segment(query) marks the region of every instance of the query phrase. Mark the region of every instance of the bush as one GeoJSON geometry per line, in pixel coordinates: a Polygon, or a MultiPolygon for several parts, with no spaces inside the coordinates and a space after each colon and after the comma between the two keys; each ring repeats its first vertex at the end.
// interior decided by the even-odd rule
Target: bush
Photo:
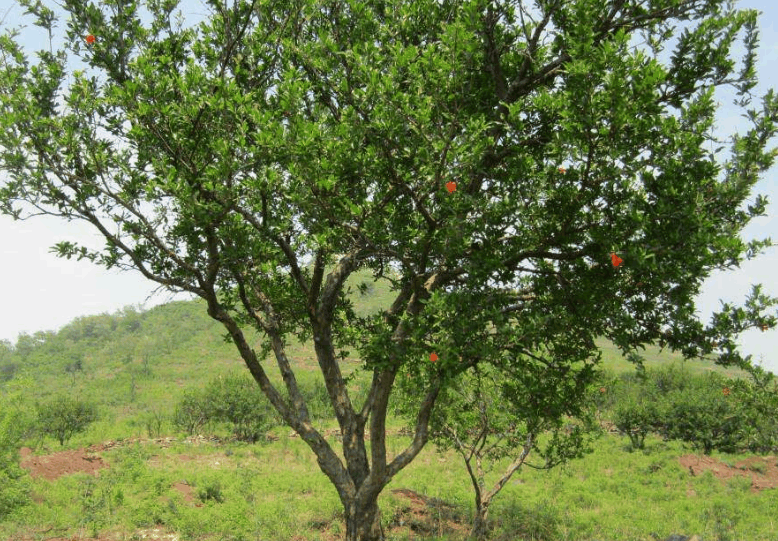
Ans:
{"type": "Polygon", "coordinates": [[[182,399],[176,407],[173,417],[173,424],[190,435],[198,433],[201,429],[214,423],[226,423],[238,440],[254,443],[267,431],[280,423],[280,418],[263,394],[254,380],[243,374],[232,374],[216,378],[209,383],[205,390],[199,391],[195,390],[187,391],[182,399]]]}
{"type": "Polygon", "coordinates": [[[262,392],[255,381],[244,374],[233,374],[223,377],[219,377],[211,382],[205,392],[204,398],[210,408],[209,418],[215,421],[227,423],[238,440],[254,443],[270,429],[280,423],[277,413],[262,392]]]}
{"type": "Polygon", "coordinates": [[[614,411],[613,418],[613,422],[622,434],[626,434],[629,437],[632,449],[643,449],[645,437],[648,433],[653,431],[657,424],[659,418],[659,414],[656,399],[652,397],[643,395],[633,397],[628,401],[617,406],[614,411]]]}
{"type": "Polygon", "coordinates": [[[687,370],[674,364],[665,367],[654,369],[650,369],[646,371],[647,380],[652,387],[661,395],[667,396],[671,393],[679,391],[683,391],[692,386],[695,380],[691,373],[687,370]]]}
{"type": "Polygon", "coordinates": [[[142,421],[150,438],[157,438],[161,436],[163,431],[163,425],[165,424],[166,416],[158,410],[154,409],[142,417],[142,421]]]}
{"type": "Polygon", "coordinates": [[[174,426],[191,436],[199,433],[202,428],[210,424],[211,418],[211,409],[206,400],[202,391],[192,390],[188,390],[176,406],[174,412],[172,421],[174,426]]]}
{"type": "Polygon", "coordinates": [[[755,453],[770,453],[778,450],[778,384],[775,380],[774,374],[758,370],[753,375],[753,381],[746,383],[741,381],[734,390],[736,399],[740,402],[744,417],[743,431],[744,435],[744,448],[755,453]]]}
{"type": "Polygon", "coordinates": [[[668,397],[668,402],[660,429],[665,439],[676,439],[691,443],[694,449],[702,449],[705,454],[710,454],[714,449],[728,453],[735,453],[742,447],[745,441],[744,425],[748,417],[739,405],[733,390],[741,385],[731,380],[724,380],[718,376],[712,374],[683,391],[674,391],[668,397]]]}
{"type": "Polygon", "coordinates": [[[36,405],[37,415],[37,428],[41,433],[55,437],[62,445],[77,433],[83,432],[87,426],[97,419],[97,411],[96,406],[67,396],[60,396],[47,403],[36,405]]]}
{"type": "Polygon", "coordinates": [[[204,484],[198,491],[198,497],[203,504],[210,500],[220,503],[224,503],[225,499],[222,493],[222,486],[220,480],[211,480],[204,483],[204,484]]]}

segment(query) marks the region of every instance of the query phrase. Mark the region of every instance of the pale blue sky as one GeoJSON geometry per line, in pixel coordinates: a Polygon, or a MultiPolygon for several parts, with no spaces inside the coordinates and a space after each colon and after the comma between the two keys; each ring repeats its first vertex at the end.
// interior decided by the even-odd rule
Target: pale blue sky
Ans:
{"type": "MultiPolygon", "coordinates": [[[[0,313],[0,338],[14,341],[20,332],[55,330],[78,316],[113,311],[130,304],[141,304],[147,308],[171,300],[171,294],[163,290],[152,296],[155,285],[137,274],[108,271],[85,262],[62,260],[49,253],[49,247],[62,240],[83,241],[103,245],[87,224],[63,222],[52,218],[39,218],[23,222],[16,222],[0,214],[0,279],[4,308],[0,313]]],[[[744,262],[739,269],[726,273],[715,273],[706,283],[696,305],[703,322],[707,323],[712,312],[720,307],[719,299],[740,305],[754,283],[762,283],[767,294],[778,297],[778,248],[773,247],[754,260],[744,262]]],[[[778,88],[778,36],[776,32],[778,13],[768,0],[742,0],[737,7],[761,9],[758,70],[760,82],[754,92],[755,98],[764,94],[768,88],[778,88]]],[[[744,230],[743,240],[770,237],[778,244],[778,181],[777,168],[773,167],[757,185],[756,192],[766,195],[770,201],[766,217],[756,219],[744,230]]],[[[766,368],[778,374],[778,330],[765,332],[751,331],[741,334],[740,343],[745,354],[752,354],[766,368]]],[[[717,99],[722,103],[716,119],[719,137],[744,132],[749,125],[731,105],[733,94],[727,90],[718,92],[717,99]]],[[[30,17],[23,21],[29,26],[18,38],[29,53],[42,47],[48,48],[48,38],[44,32],[32,26],[30,17]]],[[[187,24],[197,22],[208,11],[199,0],[184,0],[181,5],[187,24]]],[[[0,7],[0,18],[5,17],[3,28],[20,26],[24,9],[14,4],[10,9],[0,7]]],[[[54,49],[61,47],[65,24],[63,20],[55,31],[54,49]]],[[[51,1],[43,0],[46,5],[57,8],[51,1]]],[[[752,106],[760,105],[756,98],[752,106]]]]}

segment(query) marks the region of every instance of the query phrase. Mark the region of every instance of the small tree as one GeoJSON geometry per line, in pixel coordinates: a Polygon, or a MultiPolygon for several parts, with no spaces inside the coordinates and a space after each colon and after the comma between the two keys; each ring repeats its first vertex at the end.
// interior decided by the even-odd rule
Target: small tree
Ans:
{"type": "Polygon", "coordinates": [[[184,392],[183,396],[176,406],[174,412],[172,421],[175,426],[189,435],[194,435],[211,422],[211,413],[212,409],[204,398],[204,393],[200,390],[191,389],[184,392]]]}
{"type": "Polygon", "coordinates": [[[645,437],[656,427],[659,418],[659,414],[655,397],[649,397],[643,393],[629,394],[626,400],[618,404],[613,411],[613,422],[620,432],[630,438],[631,449],[643,449],[645,437]]]}
{"type": "Polygon", "coordinates": [[[203,396],[204,406],[209,412],[205,415],[211,420],[228,423],[238,440],[254,443],[269,429],[279,423],[278,417],[271,405],[252,380],[243,375],[237,374],[232,374],[225,377],[216,378],[210,383],[203,396]]]}
{"type": "MultiPolygon", "coordinates": [[[[488,364],[478,365],[469,373],[441,392],[436,412],[430,420],[430,436],[440,452],[454,448],[462,457],[473,486],[476,510],[470,537],[479,541],[486,540],[488,532],[488,514],[492,501],[512,476],[524,465],[538,469],[549,469],[591,450],[589,444],[593,436],[598,433],[593,407],[585,408],[570,398],[581,390],[564,385],[555,374],[551,363],[532,366],[533,360],[527,359],[523,371],[506,374],[488,364]],[[490,473],[496,461],[506,457],[514,457],[513,461],[490,489],[486,489],[486,475],[490,473]],[[533,465],[526,461],[533,449],[544,460],[542,465],[533,465]],[[579,423],[564,424],[572,418],[578,419],[579,423]]],[[[593,382],[594,374],[585,370],[574,377],[580,386],[593,382]]],[[[397,409],[411,418],[413,410],[402,405],[397,409]]],[[[411,397],[416,391],[406,387],[406,397],[411,397]]]]}
{"type": "Polygon", "coordinates": [[[59,441],[61,446],[75,434],[83,432],[89,424],[97,419],[97,409],[95,405],[84,402],[65,395],[56,398],[44,404],[36,404],[37,416],[37,428],[42,433],[54,437],[59,441]]]}

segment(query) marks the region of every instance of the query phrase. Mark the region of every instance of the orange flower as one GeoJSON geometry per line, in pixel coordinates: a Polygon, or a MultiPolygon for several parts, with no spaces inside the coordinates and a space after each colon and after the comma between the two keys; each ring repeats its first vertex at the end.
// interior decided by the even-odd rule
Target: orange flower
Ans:
{"type": "Polygon", "coordinates": [[[88,44],[92,44],[95,42],[95,38],[94,35],[90,34],[86,36],[86,40],[88,44]]]}
{"type": "Polygon", "coordinates": [[[730,389],[725,387],[723,390],[723,394],[726,396],[730,394],[730,389]]]}
{"type": "Polygon", "coordinates": [[[456,183],[452,181],[450,181],[446,183],[446,187],[449,193],[451,193],[455,191],[456,189],[456,183]]]}
{"type": "Polygon", "coordinates": [[[560,173],[564,174],[565,172],[566,174],[566,169],[562,167],[559,167],[558,169],[560,173]]]}
{"type": "Polygon", "coordinates": [[[602,387],[599,389],[600,393],[605,393],[606,391],[607,390],[603,387],[602,387]]]}
{"type": "Polygon", "coordinates": [[[612,253],[611,256],[613,266],[616,267],[620,266],[623,261],[624,260],[614,253],[612,253]]]}
{"type": "Polygon", "coordinates": [[[760,327],[763,333],[764,332],[767,330],[768,330],[768,325],[764,324],[760,327]]]}
{"type": "Polygon", "coordinates": [[[435,362],[438,358],[437,354],[433,352],[433,353],[430,354],[430,360],[431,362],[435,362]]]}

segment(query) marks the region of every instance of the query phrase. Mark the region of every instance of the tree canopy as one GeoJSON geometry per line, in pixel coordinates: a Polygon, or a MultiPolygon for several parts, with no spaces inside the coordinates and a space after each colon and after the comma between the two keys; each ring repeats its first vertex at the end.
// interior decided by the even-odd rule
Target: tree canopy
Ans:
{"type": "MultiPolygon", "coordinates": [[[[172,22],[176,0],[148,0],[151,25],[141,23],[138,1],[63,0],[68,15],[65,51],[40,50],[32,66],[10,31],[0,37],[3,63],[0,73],[0,210],[19,219],[42,214],[89,222],[106,240],[102,248],[61,241],[53,249],[62,257],[86,258],[103,267],[135,271],[171,290],[190,292],[206,300],[210,317],[222,323],[259,386],[283,418],[314,451],[345,505],[348,540],[380,538],[377,495],[427,442],[427,425],[440,389],[477,364],[532,366],[543,376],[584,383],[598,364],[594,337],[606,336],[638,362],[640,346],[656,341],[693,358],[718,350],[720,364],[750,365],[738,352],[733,339],[746,328],[777,324],[765,311],[777,302],[756,288],[743,309],[726,305],[707,327],[694,314],[694,297],[711,270],[732,268],[770,244],[769,239],[743,243],[738,233],[767,207],[763,196],[748,200],[761,174],[773,164],[777,97],[768,91],[759,108],[749,109],[756,80],[757,13],[721,0],[538,0],[533,7],[521,1],[457,0],[369,1],[207,0],[211,15],[195,28],[172,22]],[[343,437],[344,463],[313,426],[284,347],[288,335],[311,338],[343,437]],[[422,385],[414,439],[405,451],[388,461],[384,433],[387,406],[397,376],[422,385]],[[708,147],[715,115],[714,88],[734,86],[753,128],[732,140],[732,157],[722,165],[708,147]],[[389,311],[358,318],[343,293],[345,278],[361,267],[392,283],[397,297],[389,311]],[[355,347],[374,381],[365,403],[352,404],[337,359],[344,347],[355,347]],[[262,364],[272,352],[291,399],[287,402],[269,380],[262,364]],[[680,20],[686,22],[669,64],[658,59],[680,20]],[[252,326],[267,336],[258,352],[248,343],[243,330],[252,326]],[[747,51],[739,67],[730,54],[740,35],[747,51]],[[81,59],[90,69],[68,73],[68,55],[81,59]],[[370,421],[370,457],[360,436],[370,421]],[[636,35],[649,47],[630,45],[636,35]]],[[[21,0],[39,26],[53,32],[56,14],[40,0],[21,0]]]]}

